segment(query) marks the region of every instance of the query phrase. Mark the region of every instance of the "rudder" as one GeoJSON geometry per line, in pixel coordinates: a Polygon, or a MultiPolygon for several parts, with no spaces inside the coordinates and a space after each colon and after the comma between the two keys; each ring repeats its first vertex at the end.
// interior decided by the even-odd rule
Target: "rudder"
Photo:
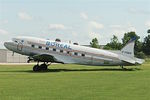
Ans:
{"type": "Polygon", "coordinates": [[[134,57],[134,48],[136,37],[135,37],[131,39],[121,50],[122,55],[124,55],[130,57],[134,57]]]}

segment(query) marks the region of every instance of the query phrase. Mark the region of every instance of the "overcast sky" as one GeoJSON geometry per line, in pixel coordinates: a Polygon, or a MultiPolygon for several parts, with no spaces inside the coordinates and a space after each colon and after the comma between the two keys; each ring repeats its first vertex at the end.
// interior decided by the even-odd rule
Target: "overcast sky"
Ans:
{"type": "Polygon", "coordinates": [[[0,0],[0,48],[4,48],[3,43],[9,40],[13,37],[20,36],[31,36],[54,40],[56,38],[60,38],[62,41],[67,42],[70,40],[73,42],[77,42],[80,44],[89,44],[92,38],[97,37],[100,43],[101,44],[105,44],[110,41],[110,38],[114,35],[118,36],[120,42],[125,32],[134,31],[140,36],[141,36],[141,40],[147,35],[146,31],[150,26],[150,0],[0,0]]]}

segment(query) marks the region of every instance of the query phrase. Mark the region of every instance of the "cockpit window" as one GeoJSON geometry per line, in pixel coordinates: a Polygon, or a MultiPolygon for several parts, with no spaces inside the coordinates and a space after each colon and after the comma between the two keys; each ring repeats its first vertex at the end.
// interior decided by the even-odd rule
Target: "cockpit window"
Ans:
{"type": "Polygon", "coordinates": [[[21,40],[22,44],[24,41],[25,40],[21,40]]]}
{"type": "Polygon", "coordinates": [[[13,38],[12,41],[16,43],[24,43],[24,40],[22,39],[17,38],[13,38]]]}
{"type": "Polygon", "coordinates": [[[12,41],[16,43],[18,43],[18,40],[15,38],[13,38],[12,41]]]}

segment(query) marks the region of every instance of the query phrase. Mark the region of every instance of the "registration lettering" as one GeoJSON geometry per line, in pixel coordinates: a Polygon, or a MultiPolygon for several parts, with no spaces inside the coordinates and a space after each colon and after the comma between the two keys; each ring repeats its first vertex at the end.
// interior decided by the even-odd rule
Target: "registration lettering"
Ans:
{"type": "Polygon", "coordinates": [[[47,47],[51,46],[58,47],[58,48],[71,49],[70,45],[57,43],[58,42],[51,42],[47,41],[46,44],[46,46],[49,46],[47,47]]]}

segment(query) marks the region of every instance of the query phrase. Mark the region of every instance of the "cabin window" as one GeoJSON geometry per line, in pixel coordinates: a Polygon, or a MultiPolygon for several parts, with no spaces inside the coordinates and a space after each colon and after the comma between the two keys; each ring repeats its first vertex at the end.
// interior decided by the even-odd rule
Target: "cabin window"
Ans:
{"type": "Polygon", "coordinates": [[[79,54],[76,52],[73,54],[77,56],[79,54]]]}
{"type": "Polygon", "coordinates": [[[42,49],[42,46],[39,46],[39,49],[42,49]]]}
{"type": "Polygon", "coordinates": [[[53,47],[53,51],[56,51],[55,47],[54,49],[53,47]]]}
{"type": "Polygon", "coordinates": [[[84,57],[85,55],[86,54],[82,54],[80,55],[84,57]]]}
{"type": "Polygon", "coordinates": [[[46,50],[49,50],[48,46],[47,48],[46,46],[46,50]]]}
{"type": "Polygon", "coordinates": [[[63,50],[60,50],[61,53],[63,53],[63,50]]]}
{"type": "Polygon", "coordinates": [[[70,51],[67,51],[67,54],[70,54],[70,51]]]}
{"type": "Polygon", "coordinates": [[[30,46],[34,48],[35,46],[36,45],[32,45],[30,46]]]}

